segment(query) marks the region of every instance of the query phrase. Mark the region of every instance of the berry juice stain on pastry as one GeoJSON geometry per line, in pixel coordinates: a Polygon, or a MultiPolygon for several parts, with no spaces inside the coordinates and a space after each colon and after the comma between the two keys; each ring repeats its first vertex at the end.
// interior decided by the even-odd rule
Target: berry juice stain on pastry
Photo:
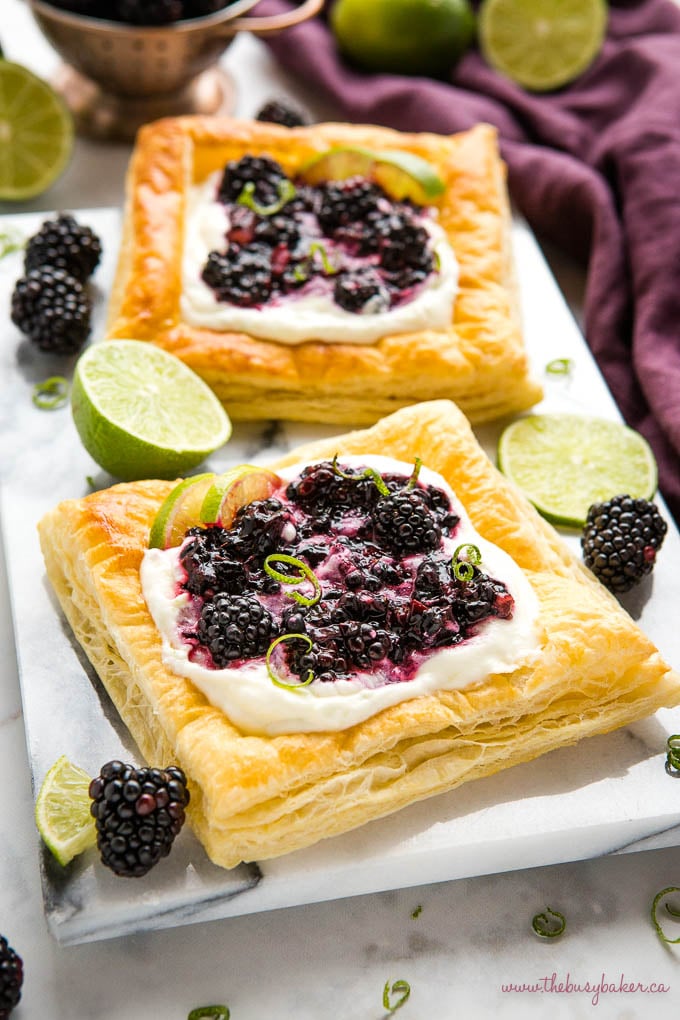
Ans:
{"type": "Polygon", "coordinates": [[[179,547],[147,550],[141,568],[143,595],[162,638],[165,667],[188,678],[243,731],[270,734],[343,730],[401,702],[437,691],[459,689],[514,670],[535,658],[539,649],[538,604],[531,585],[511,557],[475,532],[462,505],[441,476],[421,466],[369,455],[292,466],[279,472],[280,485],[267,496],[240,507],[229,528],[214,524],[190,528],[179,547]]]}
{"type": "Polygon", "coordinates": [[[410,199],[396,201],[375,181],[361,175],[309,184],[299,178],[291,180],[276,161],[266,156],[245,156],[191,189],[188,201],[183,267],[182,316],[190,324],[215,330],[238,331],[292,345],[313,339],[334,342],[369,344],[384,336],[421,329],[443,329],[451,324],[458,284],[458,263],[433,206],[421,206],[410,199]]]}

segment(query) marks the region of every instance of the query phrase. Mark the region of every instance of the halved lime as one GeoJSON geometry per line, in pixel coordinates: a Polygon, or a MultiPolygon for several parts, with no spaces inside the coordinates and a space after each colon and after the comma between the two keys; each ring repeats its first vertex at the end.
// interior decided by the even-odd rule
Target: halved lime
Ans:
{"type": "Polygon", "coordinates": [[[149,547],[164,549],[180,545],[188,529],[200,522],[200,510],[206,493],[210,487],[215,476],[211,473],[205,473],[182,480],[174,487],[161,505],[150,530],[149,547]]]}
{"type": "Polygon", "coordinates": [[[50,86],[21,65],[0,59],[0,200],[16,201],[29,199],[45,191],[65,169],[72,153],[74,132],[71,115],[62,100],[50,86]]]}
{"type": "Polygon", "coordinates": [[[84,446],[98,464],[118,479],[173,478],[184,474],[229,440],[231,423],[218,399],[203,381],[177,358],[150,343],[132,340],[111,340],[95,344],[85,351],[76,364],[71,396],[74,421],[84,446]]]}
{"type": "Polygon", "coordinates": [[[498,462],[500,470],[521,488],[540,513],[554,523],[579,528],[585,523],[588,509],[592,504],[623,494],[638,498],[651,499],[657,488],[657,465],[650,447],[640,434],[621,423],[593,417],[567,414],[526,415],[503,430],[498,447],[498,462]]]}
{"type": "Polygon", "coordinates": [[[599,52],[603,41],[607,23],[607,5],[605,0],[484,0],[479,13],[479,36],[482,53],[491,66],[528,89],[541,92],[556,89],[572,81],[587,69],[599,52]]]}
{"type": "Polygon", "coordinates": [[[49,769],[41,786],[36,802],[35,817],[38,830],[45,844],[61,865],[66,865],[76,856],[96,844],[96,830],[94,820],[90,813],[91,800],[89,794],[90,777],[84,770],[71,763],[63,754],[49,769]]]}
{"type": "Polygon", "coordinates": [[[207,491],[200,512],[200,521],[206,524],[215,523],[227,528],[231,526],[238,510],[242,507],[254,501],[268,498],[283,482],[278,476],[265,468],[244,464],[215,477],[207,491]]]}
{"type": "Polygon", "coordinates": [[[341,181],[356,176],[360,176],[377,181],[396,200],[410,199],[422,206],[435,199],[445,191],[445,184],[432,164],[413,153],[399,149],[379,151],[358,147],[335,147],[309,161],[299,172],[299,176],[308,183],[313,185],[328,181],[341,181]]]}

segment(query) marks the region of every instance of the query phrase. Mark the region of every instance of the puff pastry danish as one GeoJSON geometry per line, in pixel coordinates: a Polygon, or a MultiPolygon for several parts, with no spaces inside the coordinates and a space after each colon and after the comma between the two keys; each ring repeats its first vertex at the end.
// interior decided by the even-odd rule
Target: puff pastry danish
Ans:
{"type": "Polygon", "coordinates": [[[241,731],[188,680],[169,671],[162,661],[160,638],[141,593],[140,568],[154,514],[173,483],[152,481],[123,484],[56,506],[38,525],[48,575],[69,621],[145,758],[152,763],[178,762],[191,783],[190,821],[212,860],[223,866],[279,855],[348,830],[419,800],[597,733],[603,733],[680,702],[680,679],[618,603],[572,555],[556,533],[489,462],[459,410],[446,400],[401,409],[369,429],[314,443],[290,454],[274,468],[298,461],[376,452],[407,462],[419,455],[453,487],[479,533],[512,556],[537,597],[540,613],[540,655],[460,690],[441,690],[397,703],[344,730],[263,736],[241,731]]]}
{"type": "Polygon", "coordinates": [[[120,259],[109,311],[108,336],[151,340],[182,359],[211,385],[235,420],[282,419],[367,425],[400,407],[423,400],[446,398],[456,401],[472,422],[479,422],[530,407],[541,398],[541,387],[531,378],[521,332],[511,250],[510,221],[504,167],[498,154],[495,130],[485,124],[457,135],[405,134],[383,128],[329,123],[294,130],[263,123],[214,118],[188,117],[162,120],[141,129],[127,176],[127,201],[120,259]],[[293,346],[271,337],[190,323],[182,310],[182,263],[186,236],[188,198],[191,187],[245,154],[273,157],[292,178],[313,156],[344,145],[407,150],[432,164],[445,184],[445,193],[432,204],[438,206],[438,221],[455,253],[459,267],[458,292],[450,325],[390,334],[370,343],[326,342],[319,336],[293,346]]]}

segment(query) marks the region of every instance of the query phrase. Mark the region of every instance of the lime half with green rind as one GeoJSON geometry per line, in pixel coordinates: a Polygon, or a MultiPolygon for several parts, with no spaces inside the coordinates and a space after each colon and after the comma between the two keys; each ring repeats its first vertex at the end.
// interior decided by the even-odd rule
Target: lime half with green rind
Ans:
{"type": "Polygon", "coordinates": [[[90,776],[82,769],[73,763],[63,754],[49,769],[42,784],[36,801],[35,816],[37,827],[43,841],[56,859],[63,866],[67,865],[73,858],[96,844],[96,833],[95,822],[90,812],[91,799],[89,795],[90,776]]]}
{"type": "Polygon", "coordinates": [[[326,181],[342,181],[357,176],[373,180],[380,184],[389,195],[396,200],[410,199],[422,206],[435,200],[445,192],[445,183],[431,163],[414,153],[404,150],[373,150],[362,147],[335,147],[305,163],[299,172],[299,176],[309,184],[317,185],[326,181]]]}

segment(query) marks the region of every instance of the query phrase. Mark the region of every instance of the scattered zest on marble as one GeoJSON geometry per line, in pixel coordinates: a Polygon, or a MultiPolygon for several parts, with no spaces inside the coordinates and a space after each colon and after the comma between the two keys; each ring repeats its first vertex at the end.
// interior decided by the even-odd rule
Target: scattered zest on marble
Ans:
{"type": "Polygon", "coordinates": [[[667,742],[667,751],[665,767],[666,773],[674,778],[680,778],[680,734],[675,734],[668,737],[667,742]]]}
{"type": "Polygon", "coordinates": [[[32,403],[41,410],[55,410],[64,406],[68,402],[69,392],[69,382],[64,376],[53,376],[34,385],[32,396],[32,403]]]}
{"type": "Polygon", "coordinates": [[[566,919],[563,914],[546,907],[546,911],[538,914],[533,917],[531,924],[533,930],[540,938],[555,938],[563,934],[566,928],[566,919]]]}
{"type": "MultiPolygon", "coordinates": [[[[672,939],[666,936],[657,917],[657,909],[661,901],[667,896],[673,893],[680,893],[680,887],[666,887],[659,892],[654,898],[651,909],[651,914],[652,922],[659,938],[663,941],[669,944],[675,944],[680,943],[680,937],[672,939]]],[[[665,908],[668,915],[675,919],[680,919],[680,911],[671,907],[669,903],[665,903],[665,908]]]]}
{"type": "Polygon", "coordinates": [[[552,375],[570,375],[572,372],[574,367],[574,363],[572,359],[564,357],[565,358],[556,358],[547,363],[545,367],[545,373],[552,375]]]}
{"type": "Polygon", "coordinates": [[[204,1006],[193,1009],[188,1015],[187,1020],[229,1020],[230,1016],[230,1012],[227,1006],[223,1005],[215,1005],[211,1006],[204,1006]]]}
{"type": "Polygon", "coordinates": [[[383,1007],[391,1013],[395,1012],[406,1002],[410,995],[410,986],[408,982],[404,980],[398,980],[394,982],[390,988],[389,979],[385,984],[383,992],[383,1007]],[[390,1001],[390,995],[395,996],[401,996],[393,1002],[390,1001]]]}

